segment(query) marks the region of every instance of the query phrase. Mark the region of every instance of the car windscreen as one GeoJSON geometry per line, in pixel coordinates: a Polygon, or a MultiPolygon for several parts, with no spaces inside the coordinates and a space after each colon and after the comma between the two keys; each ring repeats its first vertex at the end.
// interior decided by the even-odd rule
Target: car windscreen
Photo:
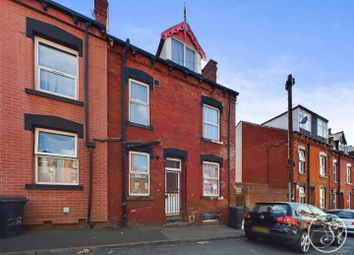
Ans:
{"type": "Polygon", "coordinates": [[[339,212],[338,212],[337,216],[342,219],[354,219],[354,214],[353,212],[341,211],[339,212]]]}
{"type": "Polygon", "coordinates": [[[262,214],[270,214],[274,217],[284,216],[288,214],[288,208],[289,208],[287,204],[274,204],[268,203],[270,204],[257,204],[251,209],[253,209],[252,211],[253,213],[262,214]]]}

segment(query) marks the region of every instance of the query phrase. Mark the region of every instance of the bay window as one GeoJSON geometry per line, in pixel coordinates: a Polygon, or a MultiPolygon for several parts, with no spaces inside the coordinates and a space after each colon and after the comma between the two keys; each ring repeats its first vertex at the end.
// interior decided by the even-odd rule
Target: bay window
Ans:
{"type": "Polygon", "coordinates": [[[63,46],[41,38],[36,37],[35,42],[35,51],[36,83],[36,89],[48,93],[73,99],[78,99],[78,52],[63,46]]]}
{"type": "Polygon", "coordinates": [[[129,152],[129,195],[138,196],[149,196],[150,192],[150,156],[148,153],[136,152],[129,152]]]}
{"type": "Polygon", "coordinates": [[[203,104],[203,137],[211,140],[218,141],[220,140],[220,113],[219,109],[210,106],[205,104],[203,104]]]}
{"type": "Polygon", "coordinates": [[[220,165],[217,163],[204,161],[203,164],[203,196],[215,197],[219,196],[220,182],[220,165]]]}
{"type": "Polygon", "coordinates": [[[70,133],[37,128],[35,134],[35,155],[36,177],[36,183],[43,184],[60,184],[64,185],[71,184],[78,184],[78,170],[77,147],[77,135],[70,133]]]}
{"type": "Polygon", "coordinates": [[[130,79],[129,82],[129,121],[146,126],[150,124],[150,120],[149,97],[149,87],[147,84],[130,79]]]}

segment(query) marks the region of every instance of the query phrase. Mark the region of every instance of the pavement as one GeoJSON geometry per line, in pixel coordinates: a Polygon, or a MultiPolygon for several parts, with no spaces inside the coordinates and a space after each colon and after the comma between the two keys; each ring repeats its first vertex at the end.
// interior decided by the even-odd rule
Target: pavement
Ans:
{"type": "Polygon", "coordinates": [[[243,231],[234,229],[223,225],[191,225],[180,227],[151,227],[129,228],[104,228],[82,229],[62,229],[40,230],[28,230],[17,236],[0,240],[0,254],[5,255],[33,255],[50,254],[54,255],[71,254],[85,254],[126,247],[150,246],[156,244],[175,244],[197,242],[203,242],[215,240],[240,239],[243,235],[243,231]]]}
{"type": "MultiPolygon", "coordinates": [[[[148,254],[159,255],[201,255],[199,254],[208,255],[249,255],[247,254],[256,255],[296,255],[296,254],[291,247],[283,245],[259,240],[257,241],[250,241],[244,238],[236,240],[218,240],[203,242],[199,242],[176,244],[170,244],[149,246],[125,247],[114,249],[100,250],[89,255],[144,255],[148,254]]],[[[346,255],[353,254],[354,248],[354,237],[348,237],[346,244],[333,254],[337,255],[346,255]]],[[[323,255],[324,253],[311,248],[308,253],[308,255],[323,255]]]]}

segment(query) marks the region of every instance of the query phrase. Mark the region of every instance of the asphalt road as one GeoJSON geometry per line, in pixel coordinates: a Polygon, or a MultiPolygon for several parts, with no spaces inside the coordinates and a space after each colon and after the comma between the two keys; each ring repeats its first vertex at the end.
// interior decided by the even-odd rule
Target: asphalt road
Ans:
{"type": "MultiPolygon", "coordinates": [[[[202,243],[175,244],[173,245],[164,245],[142,246],[134,248],[123,248],[96,252],[92,254],[99,255],[115,254],[124,255],[165,255],[197,255],[201,254],[206,255],[254,255],[258,255],[296,254],[289,247],[271,243],[262,241],[249,241],[245,238],[240,240],[233,240],[213,241],[202,243]]],[[[331,254],[339,255],[354,254],[354,237],[348,237],[346,244],[338,251],[331,254]]],[[[314,255],[317,254],[324,254],[317,251],[312,248],[308,254],[314,255]]]]}

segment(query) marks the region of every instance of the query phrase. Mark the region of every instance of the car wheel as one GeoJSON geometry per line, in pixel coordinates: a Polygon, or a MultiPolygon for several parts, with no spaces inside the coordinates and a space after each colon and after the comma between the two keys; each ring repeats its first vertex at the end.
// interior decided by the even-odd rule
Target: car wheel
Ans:
{"type": "Polygon", "coordinates": [[[341,232],[338,232],[336,236],[333,244],[336,246],[338,246],[342,245],[342,244],[344,240],[344,238],[343,231],[339,231],[341,232]]]}
{"type": "Polygon", "coordinates": [[[308,235],[307,231],[305,231],[301,233],[300,237],[294,246],[295,251],[302,254],[307,253],[311,245],[310,239],[308,235]]]}

